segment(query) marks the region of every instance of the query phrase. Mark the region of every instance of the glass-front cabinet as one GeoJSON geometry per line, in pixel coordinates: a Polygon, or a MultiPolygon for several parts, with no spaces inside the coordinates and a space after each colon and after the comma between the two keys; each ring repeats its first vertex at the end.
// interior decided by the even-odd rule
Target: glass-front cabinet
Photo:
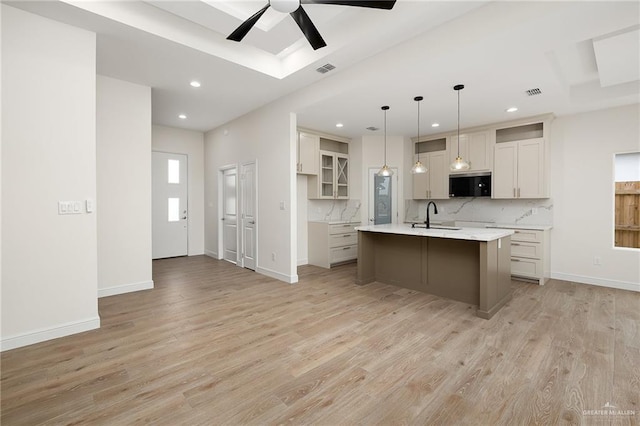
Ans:
{"type": "Polygon", "coordinates": [[[348,155],[327,151],[320,151],[320,162],[321,166],[320,179],[320,193],[318,198],[325,199],[348,199],[349,194],[348,191],[349,178],[348,169],[348,155]]]}

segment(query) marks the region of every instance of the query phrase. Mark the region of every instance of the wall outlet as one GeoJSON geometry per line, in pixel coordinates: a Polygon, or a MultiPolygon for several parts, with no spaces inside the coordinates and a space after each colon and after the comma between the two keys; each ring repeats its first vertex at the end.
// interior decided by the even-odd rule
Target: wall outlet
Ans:
{"type": "Polygon", "coordinates": [[[285,201],[280,201],[280,210],[285,210],[286,206],[285,208],[285,201]]]}
{"type": "Polygon", "coordinates": [[[601,257],[597,256],[594,256],[593,263],[597,266],[601,266],[602,264],[602,262],[601,257]]]}
{"type": "Polygon", "coordinates": [[[271,254],[272,261],[276,261],[276,254],[277,253],[273,252],[271,254]]]}

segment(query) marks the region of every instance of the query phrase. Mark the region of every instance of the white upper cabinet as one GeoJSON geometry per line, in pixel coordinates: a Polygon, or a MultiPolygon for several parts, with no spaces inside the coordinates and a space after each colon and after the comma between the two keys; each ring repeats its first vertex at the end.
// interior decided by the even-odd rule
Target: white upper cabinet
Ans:
{"type": "Polygon", "coordinates": [[[501,199],[528,198],[549,198],[549,176],[548,143],[544,133],[544,123],[541,122],[503,129],[498,129],[496,133],[496,142],[494,152],[494,166],[492,182],[493,186],[492,198],[501,199]]]}
{"type": "Polygon", "coordinates": [[[413,199],[449,199],[449,184],[448,179],[449,173],[448,152],[446,149],[446,138],[442,138],[434,140],[415,143],[414,146],[415,151],[414,161],[418,160],[418,151],[420,160],[427,168],[427,173],[417,174],[412,174],[413,184],[413,199]]]}
{"type": "Polygon", "coordinates": [[[298,132],[297,161],[297,174],[318,175],[320,142],[320,136],[304,132],[298,132]]]}
{"type": "MultiPolygon", "coordinates": [[[[487,130],[478,132],[462,134],[460,136],[460,156],[469,163],[471,169],[464,171],[451,171],[452,174],[466,173],[480,171],[491,171],[493,164],[493,153],[494,141],[493,132],[487,130]]],[[[458,150],[457,135],[451,136],[451,143],[449,151],[450,163],[454,161],[458,155],[458,150]]]]}

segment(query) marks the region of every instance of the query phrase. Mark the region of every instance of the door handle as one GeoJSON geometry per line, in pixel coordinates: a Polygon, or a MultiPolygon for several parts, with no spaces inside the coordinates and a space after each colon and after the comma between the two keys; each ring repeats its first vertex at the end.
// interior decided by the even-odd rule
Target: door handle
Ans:
{"type": "Polygon", "coordinates": [[[255,224],[255,221],[250,221],[247,223],[251,224],[255,224]]]}
{"type": "Polygon", "coordinates": [[[186,220],[187,218],[186,214],[183,218],[182,216],[182,220],[186,220]]]}

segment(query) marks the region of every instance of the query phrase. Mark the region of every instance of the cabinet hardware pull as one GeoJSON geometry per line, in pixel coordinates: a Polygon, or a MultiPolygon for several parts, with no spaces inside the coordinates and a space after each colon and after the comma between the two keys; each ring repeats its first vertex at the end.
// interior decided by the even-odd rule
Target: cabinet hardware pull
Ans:
{"type": "Polygon", "coordinates": [[[516,189],[514,186],[513,191],[513,197],[516,198],[516,189]]]}
{"type": "Polygon", "coordinates": [[[521,191],[519,187],[518,189],[518,198],[520,198],[521,194],[521,192],[519,191],[521,191]]]}
{"type": "Polygon", "coordinates": [[[350,234],[345,234],[342,236],[346,238],[350,237],[350,234]]]}
{"type": "Polygon", "coordinates": [[[516,259],[512,258],[511,261],[520,262],[521,260],[520,259],[516,259]]]}
{"type": "Polygon", "coordinates": [[[348,250],[352,247],[344,247],[343,250],[348,250]]]}
{"type": "Polygon", "coordinates": [[[519,246],[522,244],[515,243],[511,243],[512,246],[519,246]]]}

